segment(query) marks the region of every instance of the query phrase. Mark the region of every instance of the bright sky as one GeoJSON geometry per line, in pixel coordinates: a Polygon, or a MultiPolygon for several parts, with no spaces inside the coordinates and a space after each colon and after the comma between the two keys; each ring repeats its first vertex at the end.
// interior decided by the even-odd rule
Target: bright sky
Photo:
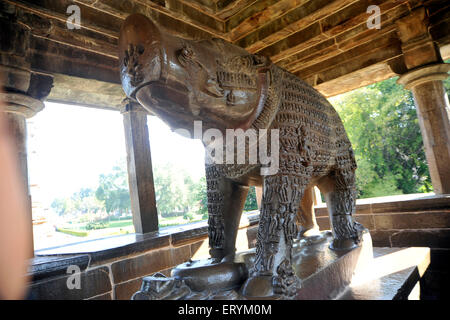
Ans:
{"type": "MultiPolygon", "coordinates": [[[[40,186],[31,190],[33,198],[46,206],[50,205],[54,198],[70,196],[81,188],[96,188],[99,174],[109,172],[113,166],[126,159],[126,155],[122,115],[118,112],[45,102],[45,109],[32,118],[28,120],[28,160],[30,184],[40,186]]],[[[184,138],[174,133],[160,120],[155,117],[150,117],[148,121],[153,167],[169,162],[178,167],[183,167],[196,179],[204,175],[204,150],[200,141],[184,138]]]]}

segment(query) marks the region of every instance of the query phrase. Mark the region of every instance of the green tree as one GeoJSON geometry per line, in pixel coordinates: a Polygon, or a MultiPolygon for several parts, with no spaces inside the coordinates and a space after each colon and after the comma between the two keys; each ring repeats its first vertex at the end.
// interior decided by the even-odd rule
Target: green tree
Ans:
{"type": "Polygon", "coordinates": [[[255,187],[253,186],[249,188],[249,190],[244,207],[244,211],[248,211],[257,210],[258,208],[257,202],[256,195],[255,187]]]}
{"type": "Polygon", "coordinates": [[[53,208],[57,214],[61,216],[66,214],[70,212],[67,211],[67,199],[61,198],[55,198],[51,204],[51,208],[53,208]]]}
{"type": "Polygon", "coordinates": [[[411,92],[404,89],[396,83],[397,78],[393,78],[353,91],[335,99],[331,99],[343,122],[354,149],[358,165],[357,176],[357,186],[360,198],[407,193],[430,191],[431,184],[420,130],[413,98],[411,92]]]}
{"type": "Polygon", "coordinates": [[[162,166],[155,166],[153,171],[154,179],[156,201],[159,214],[169,214],[175,212],[186,212],[188,204],[186,198],[185,187],[182,183],[185,174],[182,170],[175,173],[172,164],[166,164],[162,166]]]}
{"type": "Polygon", "coordinates": [[[99,177],[99,186],[95,193],[97,199],[104,202],[106,212],[111,213],[118,211],[120,213],[129,212],[131,207],[127,176],[127,172],[124,165],[117,165],[112,168],[112,172],[107,174],[101,174],[99,177]]]}

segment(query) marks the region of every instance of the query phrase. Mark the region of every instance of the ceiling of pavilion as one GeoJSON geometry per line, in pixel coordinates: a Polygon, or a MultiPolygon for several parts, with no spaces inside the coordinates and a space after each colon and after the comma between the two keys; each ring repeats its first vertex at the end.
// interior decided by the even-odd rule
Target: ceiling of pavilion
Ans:
{"type": "Polygon", "coordinates": [[[121,24],[129,14],[138,12],[150,17],[162,27],[175,34],[194,39],[204,39],[210,37],[219,37],[245,48],[250,52],[266,55],[275,63],[307,81],[326,96],[332,96],[406,72],[402,60],[401,43],[397,34],[395,21],[407,15],[418,6],[425,6],[429,17],[429,32],[441,49],[444,58],[449,58],[450,31],[450,2],[445,0],[422,1],[418,0],[244,0],[34,0],[27,1],[2,0],[12,6],[16,12],[17,19],[31,28],[32,35],[32,67],[36,70],[55,74],[55,86],[49,98],[54,100],[67,101],[75,100],[94,106],[104,106],[107,100],[110,106],[116,107],[123,95],[119,83],[117,49],[118,34],[121,24]],[[70,30],[66,28],[67,6],[77,4],[81,10],[81,30],[70,30]],[[370,14],[366,12],[369,5],[377,5],[381,11],[381,29],[369,29],[366,24],[370,14]]]}

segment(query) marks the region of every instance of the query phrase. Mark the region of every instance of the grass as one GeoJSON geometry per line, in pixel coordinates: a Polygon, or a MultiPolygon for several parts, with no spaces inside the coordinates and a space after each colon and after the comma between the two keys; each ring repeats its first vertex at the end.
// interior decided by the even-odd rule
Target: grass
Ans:
{"type": "Polygon", "coordinates": [[[85,237],[89,235],[89,232],[85,231],[81,231],[68,229],[60,228],[56,228],[56,231],[67,234],[80,237],[85,237]]]}
{"type": "MultiPolygon", "coordinates": [[[[98,229],[94,230],[87,230],[86,228],[87,222],[79,223],[69,223],[63,226],[56,229],[56,231],[75,236],[84,237],[95,234],[98,234],[102,236],[116,235],[130,233],[134,232],[132,219],[127,219],[125,220],[117,220],[107,221],[105,228],[98,229]]],[[[172,217],[167,218],[159,216],[159,227],[164,227],[181,225],[196,222],[202,221],[202,215],[198,215],[194,214],[192,220],[187,220],[182,217],[184,216],[172,217]]]]}

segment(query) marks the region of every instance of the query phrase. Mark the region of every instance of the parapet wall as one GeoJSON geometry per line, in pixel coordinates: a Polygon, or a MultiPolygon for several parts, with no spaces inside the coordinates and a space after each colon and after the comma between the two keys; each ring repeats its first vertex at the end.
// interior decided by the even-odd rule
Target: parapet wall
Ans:
{"type": "MultiPolygon", "coordinates": [[[[204,223],[185,227],[163,230],[157,233],[141,235],[128,235],[95,240],[78,244],[38,251],[39,255],[34,260],[31,270],[34,279],[29,291],[28,299],[121,299],[128,300],[140,287],[142,278],[158,271],[168,275],[173,267],[190,259],[204,258],[208,256],[207,225],[204,223]],[[80,288],[69,289],[67,283],[72,281],[71,274],[67,274],[67,269],[71,264],[80,267],[80,288]]],[[[422,296],[426,298],[441,298],[449,281],[450,259],[450,195],[431,196],[423,195],[409,195],[358,200],[357,204],[356,219],[370,230],[374,247],[431,247],[431,265],[421,281],[422,296]]],[[[246,250],[255,246],[259,214],[253,213],[243,217],[237,239],[238,251],[246,250]]],[[[316,209],[317,220],[322,230],[330,229],[328,214],[325,205],[318,205],[316,209]]]]}
{"type": "MultiPolygon", "coordinates": [[[[369,229],[372,237],[373,245],[377,247],[408,247],[412,246],[436,248],[450,248],[450,195],[437,195],[428,196],[425,194],[416,194],[412,195],[405,195],[366,199],[357,200],[355,219],[369,229]]],[[[325,205],[316,206],[316,211],[317,221],[321,229],[330,229],[328,214],[325,205]]]]}
{"type": "MultiPolygon", "coordinates": [[[[206,223],[165,230],[155,233],[140,235],[127,235],[96,240],[45,250],[40,250],[30,270],[34,280],[29,289],[28,299],[114,299],[129,300],[134,293],[139,290],[143,277],[159,272],[170,276],[170,270],[175,266],[191,259],[208,258],[209,252],[206,223]],[[67,273],[68,267],[75,265],[81,269],[79,289],[73,288],[76,284],[74,275],[67,273]]],[[[241,221],[237,242],[237,251],[244,251],[255,246],[259,213],[245,215],[241,221]]]]}

